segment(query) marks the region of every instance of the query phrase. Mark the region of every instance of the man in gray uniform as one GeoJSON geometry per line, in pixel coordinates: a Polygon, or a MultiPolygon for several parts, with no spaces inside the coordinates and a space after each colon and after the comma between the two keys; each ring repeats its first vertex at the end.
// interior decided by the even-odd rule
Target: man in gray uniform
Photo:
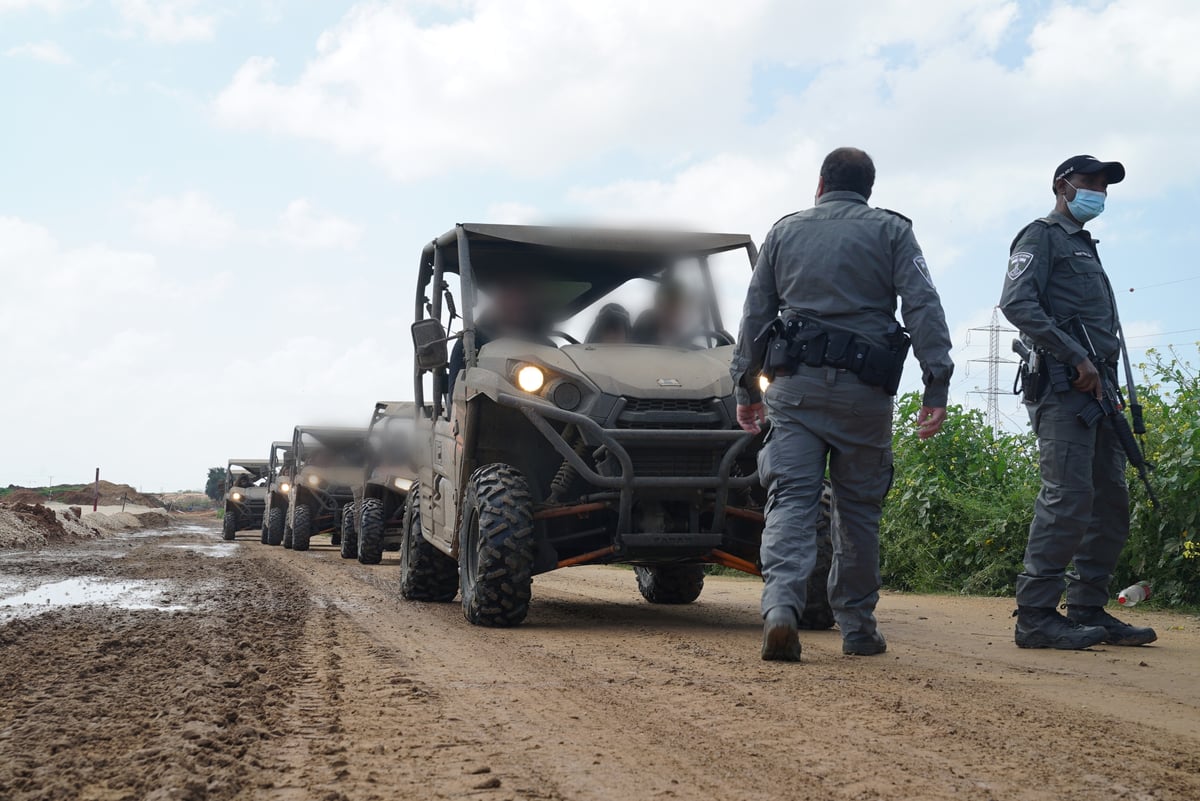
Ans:
{"type": "Polygon", "coordinates": [[[895,319],[898,295],[927,388],[918,423],[922,439],[938,433],[944,420],[952,366],[950,339],[940,301],[907,217],[868,206],[876,169],[866,152],[842,147],[827,156],[821,168],[815,207],[782,218],[764,240],[749,289],[731,370],[738,389],[738,422],[747,431],[757,431],[769,412],[772,429],[759,458],[760,477],[769,494],[761,549],[764,628],[762,659],[799,661],[801,648],[798,637],[799,614],[806,606],[806,585],[816,561],[816,524],[823,479],[828,466],[834,492],[834,554],[828,592],[846,654],[873,655],[887,650],[874,616],[880,584],[878,530],[882,502],[892,483],[892,400],[911,341],[895,319]],[[773,377],[763,405],[757,382],[763,372],[773,377]]]}
{"type": "Polygon", "coordinates": [[[1128,626],[1105,612],[1112,572],[1129,533],[1129,497],[1125,478],[1126,456],[1109,421],[1089,427],[1078,416],[1089,395],[1099,395],[1102,370],[1114,386],[1121,347],[1120,326],[1112,288],[1100,262],[1095,241],[1081,226],[1102,212],[1108,188],[1126,177],[1123,165],[1084,155],[1066,160],[1055,172],[1051,187],[1057,200],[1053,212],[1023,228],[1012,244],[1000,307],[1036,355],[1038,369],[1024,379],[1033,383],[1025,393],[1033,429],[1038,438],[1042,481],[1024,559],[1024,571],[1017,579],[1016,645],[1025,648],[1083,649],[1104,641],[1116,645],[1141,645],[1157,639],[1153,629],[1128,626]],[[1066,586],[1068,614],[1065,618],[1055,610],[1066,586]],[[1093,363],[1085,347],[1084,332],[1100,363],[1093,363]],[[1049,372],[1056,367],[1063,378],[1056,389],[1049,372]]]}

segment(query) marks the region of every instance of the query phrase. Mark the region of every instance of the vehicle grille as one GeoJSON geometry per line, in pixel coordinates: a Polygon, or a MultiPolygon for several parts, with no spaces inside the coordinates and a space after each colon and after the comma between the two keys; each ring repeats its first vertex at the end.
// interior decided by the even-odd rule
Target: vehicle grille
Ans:
{"type": "Polygon", "coordinates": [[[630,448],[629,453],[632,460],[635,474],[641,476],[712,476],[717,474],[722,453],[705,449],[677,449],[661,447],[630,448]]]}
{"type": "Polygon", "coordinates": [[[618,428],[629,429],[720,429],[729,427],[723,407],[716,399],[667,399],[625,398],[626,402],[616,422],[618,428]]]}

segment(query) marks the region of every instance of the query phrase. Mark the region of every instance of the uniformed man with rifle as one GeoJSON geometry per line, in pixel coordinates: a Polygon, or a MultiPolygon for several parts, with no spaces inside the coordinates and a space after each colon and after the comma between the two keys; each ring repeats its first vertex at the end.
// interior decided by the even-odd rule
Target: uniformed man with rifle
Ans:
{"type": "Polygon", "coordinates": [[[1022,648],[1084,649],[1103,642],[1115,645],[1144,645],[1157,639],[1153,628],[1129,626],[1106,612],[1112,574],[1129,533],[1129,494],[1125,477],[1127,459],[1146,483],[1147,466],[1133,434],[1144,432],[1111,284],[1102,266],[1094,238],[1082,226],[1103,212],[1108,187],[1125,179],[1124,165],[1084,155],[1068,159],[1055,170],[1052,187],[1056,200],[1053,212],[1023,228],[1012,244],[1000,307],[1008,320],[1020,330],[1021,338],[1013,347],[1022,356],[1021,387],[1039,445],[1042,485],[1036,502],[1022,572],[1017,578],[1015,643],[1022,648]],[[1133,427],[1125,417],[1117,370],[1123,354],[1133,427]],[[1057,610],[1065,587],[1067,616],[1057,610]]]}

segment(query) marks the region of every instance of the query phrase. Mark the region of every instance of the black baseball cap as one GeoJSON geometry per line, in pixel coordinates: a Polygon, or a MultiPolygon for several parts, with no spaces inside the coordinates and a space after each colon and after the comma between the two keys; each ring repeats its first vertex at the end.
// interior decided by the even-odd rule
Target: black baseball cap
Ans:
{"type": "Polygon", "coordinates": [[[1105,172],[1111,185],[1124,180],[1126,173],[1124,166],[1119,162],[1114,161],[1104,162],[1090,155],[1078,155],[1065,160],[1055,171],[1054,182],[1075,173],[1090,174],[1105,172]]]}

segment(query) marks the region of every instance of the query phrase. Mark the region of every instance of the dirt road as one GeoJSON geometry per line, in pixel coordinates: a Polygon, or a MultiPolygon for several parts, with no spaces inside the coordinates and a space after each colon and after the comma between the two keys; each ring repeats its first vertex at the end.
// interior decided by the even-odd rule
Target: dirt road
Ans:
{"type": "Polygon", "coordinates": [[[583,568],[540,577],[529,624],[508,632],[471,628],[456,605],[411,604],[398,600],[396,559],[374,568],[344,562],[327,546],[302,554],[259,545],[254,536],[223,546],[214,533],[194,529],[0,557],[0,799],[280,799],[597,799],[1143,799],[1193,801],[1200,797],[1200,624],[1195,617],[1134,613],[1158,626],[1160,644],[1144,649],[1099,648],[1083,653],[1023,652],[1011,646],[1010,601],[888,595],[880,607],[890,653],[878,658],[843,658],[836,631],[806,635],[803,665],[764,664],[758,658],[757,582],[711,578],[700,603],[676,609],[642,603],[627,570],[583,568]]]}

